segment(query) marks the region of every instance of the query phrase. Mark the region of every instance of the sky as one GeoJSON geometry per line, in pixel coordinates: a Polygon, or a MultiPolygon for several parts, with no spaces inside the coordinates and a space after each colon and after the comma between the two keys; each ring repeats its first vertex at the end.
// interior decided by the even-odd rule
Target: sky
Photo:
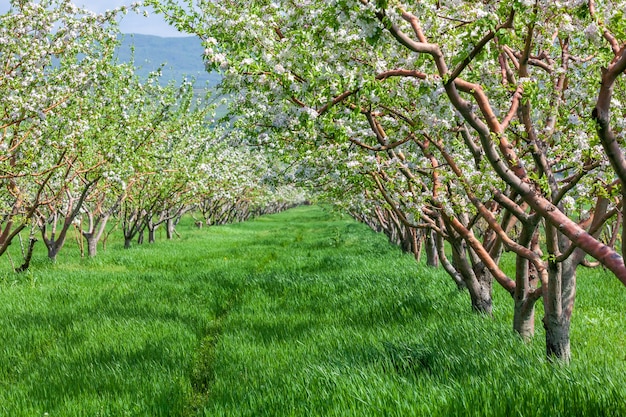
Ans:
{"type": "MultiPolygon", "coordinates": [[[[185,36],[190,36],[190,35],[178,32],[176,29],[170,26],[158,15],[149,11],[148,17],[129,11],[120,22],[120,29],[122,33],[134,33],[161,36],[162,37],[185,36]]],[[[99,13],[124,5],[130,5],[134,0],[73,0],[77,6],[99,13]]],[[[8,11],[10,6],[10,0],[0,0],[0,14],[8,11]]]]}

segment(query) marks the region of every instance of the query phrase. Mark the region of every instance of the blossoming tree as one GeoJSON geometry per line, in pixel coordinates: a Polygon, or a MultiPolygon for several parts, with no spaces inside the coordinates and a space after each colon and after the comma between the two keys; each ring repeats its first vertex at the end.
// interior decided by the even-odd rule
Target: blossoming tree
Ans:
{"type": "Polygon", "coordinates": [[[2,65],[0,84],[2,99],[0,114],[0,149],[0,179],[3,192],[0,196],[0,230],[0,255],[4,253],[21,230],[28,227],[40,207],[53,202],[57,193],[49,191],[55,182],[69,180],[76,157],[71,151],[88,127],[83,120],[75,117],[76,105],[83,93],[91,84],[98,83],[109,74],[100,67],[111,58],[114,50],[116,30],[113,20],[119,10],[100,16],[77,8],[68,1],[43,0],[39,2],[12,2],[12,9],[0,17],[0,58],[2,65]]]}
{"type": "MultiPolygon", "coordinates": [[[[270,167],[263,152],[252,153],[231,147],[221,131],[216,129],[208,114],[215,107],[201,100],[190,82],[161,86],[157,72],[146,79],[138,79],[132,64],[121,64],[114,58],[119,35],[115,19],[126,10],[122,7],[100,15],[76,7],[69,0],[43,0],[39,1],[12,1],[10,10],[0,17],[0,59],[2,63],[0,117],[0,257],[22,231],[31,229],[30,242],[24,264],[14,269],[26,270],[38,233],[43,239],[50,258],[55,259],[73,228],[86,239],[88,255],[95,256],[98,242],[104,234],[108,218],[119,218],[127,241],[146,230],[153,241],[155,229],[166,223],[168,235],[172,235],[175,222],[200,199],[207,187],[227,197],[229,187],[249,207],[265,198],[258,180],[270,167]]],[[[235,212],[243,206],[235,204],[228,209],[235,212]]],[[[249,212],[247,208],[235,214],[240,217],[249,212]]]]}
{"type": "Polygon", "coordinates": [[[547,355],[569,361],[569,329],[575,294],[576,269],[589,253],[626,285],[626,269],[623,259],[603,235],[604,227],[620,217],[624,159],[619,144],[625,134],[622,77],[626,60],[624,2],[565,1],[551,2],[540,0],[473,2],[445,1],[342,0],[324,1],[189,2],[184,9],[171,0],[148,0],[182,30],[198,34],[205,42],[208,67],[224,72],[223,89],[235,97],[232,111],[238,115],[236,125],[258,141],[295,156],[313,152],[315,164],[322,164],[335,149],[343,152],[326,176],[368,174],[374,181],[361,181],[379,192],[386,205],[415,225],[427,220],[431,228],[457,242],[455,269],[469,261],[467,272],[488,269],[483,281],[487,287],[490,274],[514,295],[518,331],[528,328],[534,302],[544,296],[547,355]],[[498,268],[498,245],[516,252],[516,278],[505,277],[498,268]],[[497,250],[488,250],[487,235],[491,235],[497,250]],[[531,269],[541,284],[532,284],[531,269]],[[468,246],[466,256],[458,250],[468,246]]]}

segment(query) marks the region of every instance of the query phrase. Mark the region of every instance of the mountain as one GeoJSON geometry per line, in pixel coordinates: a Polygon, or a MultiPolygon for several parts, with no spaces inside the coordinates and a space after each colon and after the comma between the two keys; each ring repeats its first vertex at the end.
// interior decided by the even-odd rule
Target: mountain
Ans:
{"type": "Polygon", "coordinates": [[[202,57],[204,50],[199,39],[195,37],[162,37],[138,34],[123,34],[118,51],[118,57],[121,62],[130,62],[134,59],[139,77],[146,77],[151,72],[162,66],[163,83],[173,80],[180,82],[184,77],[196,79],[196,85],[200,87],[207,85],[211,87],[216,85],[221,78],[218,74],[206,72],[202,57]]]}

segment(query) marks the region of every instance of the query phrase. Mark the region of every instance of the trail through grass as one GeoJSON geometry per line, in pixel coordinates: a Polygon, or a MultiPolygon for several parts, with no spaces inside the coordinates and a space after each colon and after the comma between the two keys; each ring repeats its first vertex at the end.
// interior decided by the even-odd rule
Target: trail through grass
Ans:
{"type": "Polygon", "coordinates": [[[581,274],[572,332],[573,363],[570,367],[550,366],[545,360],[539,310],[536,340],[524,345],[511,331],[511,298],[497,289],[493,320],[469,314],[469,301],[443,272],[420,265],[362,225],[319,207],[309,206],[235,225],[198,230],[183,224],[182,239],[123,250],[119,241],[93,260],[63,254],[56,264],[49,264],[39,252],[31,272],[19,276],[10,272],[6,259],[0,259],[0,416],[153,416],[615,416],[626,415],[626,319],[626,292],[615,279],[599,271],[581,274]]]}

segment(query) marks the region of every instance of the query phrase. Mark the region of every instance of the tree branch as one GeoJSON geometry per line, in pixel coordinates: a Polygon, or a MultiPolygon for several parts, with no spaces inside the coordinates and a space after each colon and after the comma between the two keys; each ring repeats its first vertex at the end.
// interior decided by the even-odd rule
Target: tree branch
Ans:
{"type": "Polygon", "coordinates": [[[461,73],[472,61],[480,52],[484,48],[488,42],[492,40],[500,29],[508,28],[512,28],[515,14],[515,12],[512,8],[507,19],[505,22],[496,26],[495,30],[491,31],[491,30],[479,41],[467,57],[461,61],[458,65],[453,71],[446,83],[450,83],[454,81],[461,73]]]}

